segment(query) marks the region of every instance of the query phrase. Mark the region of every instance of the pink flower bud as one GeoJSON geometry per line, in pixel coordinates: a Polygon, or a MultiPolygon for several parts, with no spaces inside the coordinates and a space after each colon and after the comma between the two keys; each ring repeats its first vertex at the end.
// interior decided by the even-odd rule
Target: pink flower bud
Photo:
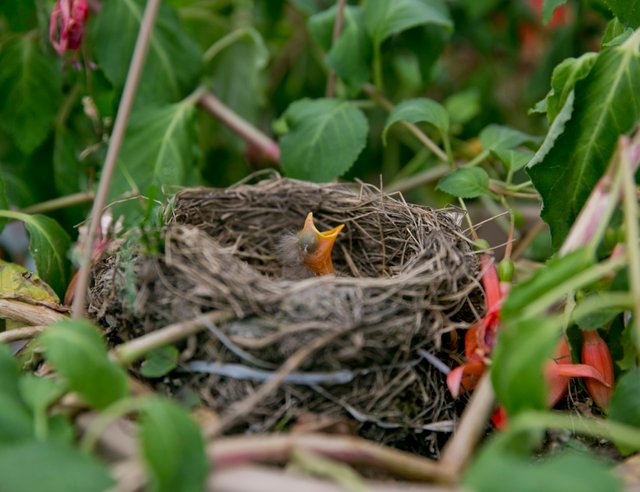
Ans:
{"type": "Polygon", "coordinates": [[[67,51],[74,51],[78,49],[82,42],[84,34],[87,15],[87,0],[57,0],[51,13],[49,34],[51,42],[58,54],[62,55],[67,51]]]}

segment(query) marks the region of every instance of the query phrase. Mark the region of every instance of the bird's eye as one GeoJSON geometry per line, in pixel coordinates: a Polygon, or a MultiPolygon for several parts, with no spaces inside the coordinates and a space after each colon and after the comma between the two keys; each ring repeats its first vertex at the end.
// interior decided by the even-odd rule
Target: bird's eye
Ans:
{"type": "Polygon", "coordinates": [[[297,237],[297,244],[300,250],[306,253],[312,253],[318,248],[319,240],[312,231],[306,231],[301,233],[297,237]]]}

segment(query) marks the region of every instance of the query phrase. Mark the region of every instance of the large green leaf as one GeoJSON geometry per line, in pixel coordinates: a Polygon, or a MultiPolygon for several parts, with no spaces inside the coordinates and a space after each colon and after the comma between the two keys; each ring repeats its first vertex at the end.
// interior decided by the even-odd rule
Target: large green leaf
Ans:
{"type": "Polygon", "coordinates": [[[613,13],[617,17],[626,25],[635,29],[640,26],[640,0],[605,0],[605,3],[613,13]]]}
{"type": "Polygon", "coordinates": [[[158,492],[195,492],[203,490],[204,483],[207,474],[208,462],[204,448],[204,441],[199,428],[190,418],[187,412],[176,404],[170,401],[154,398],[146,402],[141,420],[140,434],[143,454],[151,479],[150,490],[158,492]]]}
{"type": "Polygon", "coordinates": [[[290,105],[283,116],[289,130],[280,140],[282,167],[286,174],[292,177],[319,182],[331,180],[341,175],[349,169],[365,146],[368,129],[368,122],[362,111],[348,102],[335,99],[323,99],[315,100],[303,99],[290,105]]]}
{"type": "Polygon", "coordinates": [[[89,404],[97,408],[102,408],[127,395],[128,390],[126,376],[123,370],[110,360],[108,356],[105,343],[101,335],[95,327],[85,320],[63,320],[53,325],[39,337],[40,343],[43,347],[48,361],[68,383],[71,389],[78,392],[89,404]]]}
{"type": "Polygon", "coordinates": [[[438,183],[437,188],[456,197],[467,198],[475,198],[489,192],[489,175],[481,168],[473,167],[471,168],[459,168],[443,178],[438,183]]]}
{"type": "Polygon", "coordinates": [[[511,128],[494,124],[490,124],[481,131],[479,135],[479,139],[485,152],[495,151],[501,149],[511,149],[526,143],[536,142],[536,137],[532,136],[511,128]]]}
{"type": "Polygon", "coordinates": [[[28,409],[20,399],[19,386],[19,368],[8,347],[4,345],[0,345],[0,448],[7,443],[27,439],[33,436],[33,427],[32,418],[28,409]]]}
{"type": "Polygon", "coordinates": [[[354,87],[359,87],[369,79],[370,73],[369,64],[371,57],[371,42],[365,30],[362,8],[358,6],[347,6],[344,11],[343,29],[339,38],[335,44],[332,43],[332,34],[336,16],[336,5],[309,18],[309,30],[316,41],[327,53],[326,60],[329,66],[333,68],[340,77],[354,87]]]}
{"type": "Polygon", "coordinates": [[[0,210],[0,217],[4,217],[23,221],[30,237],[29,250],[35,262],[37,273],[62,298],[67,287],[69,275],[69,262],[67,258],[67,252],[70,246],[70,237],[55,220],[43,215],[32,215],[6,210],[0,210]]]}
{"type": "Polygon", "coordinates": [[[532,462],[531,460],[519,458],[508,452],[489,449],[483,451],[465,474],[464,480],[465,488],[478,492],[510,492],[514,490],[521,492],[565,492],[570,491],[609,492],[621,492],[624,488],[620,479],[604,463],[589,455],[574,452],[555,455],[540,461],[532,462]]]}
{"type": "Polygon", "coordinates": [[[110,199],[115,199],[129,191],[137,191],[148,194],[150,186],[175,185],[187,184],[189,177],[193,175],[197,156],[195,144],[194,111],[192,104],[184,102],[157,108],[147,108],[133,115],[129,123],[109,194],[110,199]]]}
{"type": "Polygon", "coordinates": [[[559,329],[558,323],[551,319],[535,318],[530,318],[513,323],[510,323],[501,330],[492,356],[491,377],[494,389],[498,399],[505,407],[509,415],[514,415],[518,412],[528,409],[541,409],[545,407],[547,390],[543,374],[543,363],[550,358],[558,339],[559,329]]]}
{"type": "Polygon", "coordinates": [[[568,58],[555,67],[552,76],[550,93],[545,97],[548,118],[549,122],[552,122],[564,106],[569,95],[572,91],[577,81],[584,79],[590,72],[597,59],[597,53],[588,52],[577,58],[568,58]]]}
{"type": "Polygon", "coordinates": [[[32,36],[16,37],[16,39],[2,46],[0,50],[0,123],[22,151],[29,154],[45,140],[55,116],[61,95],[61,80],[60,71],[54,62],[42,53],[36,37],[32,36]]]}
{"type": "Polygon", "coordinates": [[[640,93],[636,90],[640,79],[640,55],[637,48],[640,43],[640,32],[637,32],[622,45],[605,49],[600,54],[589,75],[576,83],[574,101],[567,99],[565,106],[572,104],[573,112],[564,126],[564,131],[560,133],[552,127],[538,153],[530,163],[528,171],[535,186],[542,196],[543,202],[542,217],[550,226],[554,248],[559,248],[595,184],[602,175],[614,151],[618,136],[632,129],[640,118],[640,93]]]}
{"type": "Polygon", "coordinates": [[[110,488],[115,483],[108,471],[107,467],[94,458],[74,448],[59,442],[49,441],[31,441],[0,448],[0,491],[21,492],[45,491],[50,492],[102,492],[110,488]],[[37,465],[37,469],[32,468],[37,465]]]}
{"type": "Polygon", "coordinates": [[[640,368],[635,367],[619,379],[612,397],[609,409],[609,417],[614,420],[635,426],[640,428],[640,368]]]}
{"type": "Polygon", "coordinates": [[[446,109],[439,103],[427,98],[419,98],[404,101],[396,106],[387,118],[382,135],[383,142],[386,142],[386,136],[390,127],[397,122],[402,121],[406,121],[413,123],[426,122],[434,126],[443,133],[449,132],[449,115],[446,109]]]}
{"type": "MultiPolygon", "coordinates": [[[[151,36],[149,48],[136,99],[136,105],[149,104],[159,104],[178,101],[195,88],[202,69],[202,54],[198,46],[181,27],[177,15],[169,6],[162,4],[151,36]]],[[[145,0],[111,0],[103,4],[93,29],[93,41],[97,63],[112,83],[119,88],[124,86],[145,4],[145,0]]]]}
{"type": "Polygon", "coordinates": [[[435,24],[450,29],[454,27],[446,7],[441,0],[377,0],[365,2],[364,11],[364,17],[365,25],[374,43],[378,45],[391,36],[416,26],[427,24],[435,24]]]}

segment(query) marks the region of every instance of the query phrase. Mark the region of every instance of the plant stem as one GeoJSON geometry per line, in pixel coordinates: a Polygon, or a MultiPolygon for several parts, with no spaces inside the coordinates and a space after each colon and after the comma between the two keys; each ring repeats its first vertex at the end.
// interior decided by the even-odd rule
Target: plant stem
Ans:
{"type": "Polygon", "coordinates": [[[381,43],[374,40],[373,47],[373,74],[374,84],[377,91],[381,92],[383,89],[382,64],[381,57],[381,43]]]}
{"type": "MultiPolygon", "coordinates": [[[[336,15],[332,37],[332,46],[335,46],[340,36],[342,29],[344,17],[344,12],[346,4],[346,0],[337,0],[336,15]]],[[[332,98],[334,95],[337,76],[335,70],[330,66],[327,81],[325,95],[328,98],[332,98]]]]}
{"type": "Polygon", "coordinates": [[[386,189],[387,192],[404,192],[418,187],[430,182],[435,181],[444,176],[450,172],[450,167],[445,164],[440,164],[412,176],[391,183],[386,189]]]}
{"type": "Polygon", "coordinates": [[[84,316],[86,308],[85,304],[88,287],[93,249],[93,245],[100,222],[101,215],[106,203],[107,196],[133,103],[151,38],[151,34],[160,5],[160,0],[148,0],[145,8],[123,92],[119,105],[102,172],[95,201],[91,212],[88,231],[84,246],[72,310],[73,317],[79,318],[84,316]]]}
{"type": "Polygon", "coordinates": [[[37,326],[29,326],[11,329],[0,332],[0,343],[9,343],[33,338],[43,332],[47,327],[39,325],[37,326]]]}
{"type": "Polygon", "coordinates": [[[143,409],[146,399],[143,397],[130,397],[116,401],[99,414],[97,416],[85,433],[79,445],[80,449],[86,453],[91,453],[101,435],[104,433],[108,426],[126,414],[139,411],[143,409]]]}
{"type": "Polygon", "coordinates": [[[639,238],[638,229],[638,206],[636,195],[634,172],[635,167],[631,161],[629,154],[629,145],[625,145],[620,152],[620,160],[623,187],[624,219],[626,230],[626,249],[629,262],[629,276],[631,291],[633,298],[633,320],[636,332],[636,350],[640,356],[640,253],[638,249],[638,242],[639,238]]]}
{"type": "Polygon", "coordinates": [[[245,120],[232,110],[225,105],[209,91],[204,91],[198,103],[216,118],[250,144],[262,151],[272,162],[279,163],[280,159],[280,151],[277,143],[245,120]]]}
{"type": "Polygon", "coordinates": [[[123,367],[126,367],[149,352],[163,346],[185,338],[201,331],[205,328],[207,323],[224,321],[230,317],[229,313],[222,311],[216,311],[202,315],[191,320],[175,323],[122,344],[111,350],[110,357],[123,367]]]}
{"type": "Polygon", "coordinates": [[[22,213],[29,214],[47,213],[52,211],[74,206],[90,202],[94,199],[95,195],[94,191],[86,191],[64,196],[29,206],[21,210],[22,213]]]}
{"type": "Polygon", "coordinates": [[[452,476],[459,476],[470,460],[474,450],[485,429],[486,423],[494,404],[494,395],[488,371],[482,377],[469,402],[464,411],[458,428],[443,450],[442,457],[439,463],[443,470],[452,476]]]}
{"type": "MultiPolygon", "coordinates": [[[[426,147],[442,161],[448,164],[449,162],[449,158],[445,152],[441,149],[418,127],[414,124],[404,121],[399,122],[406,128],[426,147]]],[[[365,84],[363,87],[363,91],[367,94],[383,108],[389,112],[393,111],[394,105],[375,87],[370,84],[365,84]]]]}

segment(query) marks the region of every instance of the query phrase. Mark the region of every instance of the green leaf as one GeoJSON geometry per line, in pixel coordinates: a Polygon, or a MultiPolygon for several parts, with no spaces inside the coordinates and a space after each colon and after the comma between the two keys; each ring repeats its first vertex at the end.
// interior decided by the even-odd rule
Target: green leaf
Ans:
{"type": "Polygon", "coordinates": [[[143,455],[150,474],[151,484],[151,490],[159,492],[194,492],[203,490],[208,468],[208,462],[204,447],[204,441],[199,428],[190,418],[186,411],[173,402],[154,398],[147,401],[141,419],[140,432],[143,455]]]}
{"type": "Polygon", "coordinates": [[[358,6],[347,6],[344,11],[343,29],[336,43],[332,43],[332,35],[337,9],[335,5],[328,9],[312,16],[308,22],[309,31],[315,40],[327,54],[326,60],[328,65],[335,70],[337,75],[355,88],[359,87],[369,79],[370,74],[371,44],[365,29],[362,8],[358,6]]]}
{"type": "Polygon", "coordinates": [[[551,84],[551,90],[545,99],[547,116],[550,123],[554,120],[565,104],[577,81],[584,79],[588,75],[596,61],[598,54],[590,52],[584,54],[578,58],[567,58],[555,67],[552,75],[551,84]]]}
{"type": "Polygon", "coordinates": [[[481,107],[481,96],[480,91],[476,88],[472,88],[452,95],[446,99],[444,105],[450,117],[452,127],[464,125],[480,113],[481,107]]]}
{"type": "Polygon", "coordinates": [[[348,102],[335,99],[324,99],[314,100],[304,99],[290,104],[284,115],[289,131],[280,141],[282,167],[285,173],[291,177],[318,182],[329,181],[341,175],[349,169],[365,146],[368,130],[368,122],[362,111],[348,102]]]}
{"type": "Polygon", "coordinates": [[[389,129],[392,125],[400,121],[407,121],[411,123],[415,123],[424,122],[429,123],[444,133],[449,132],[449,116],[447,110],[439,103],[430,99],[424,98],[405,100],[396,106],[387,119],[382,134],[383,141],[386,145],[386,136],[389,129]]]}
{"type": "Polygon", "coordinates": [[[489,177],[483,169],[475,167],[469,168],[461,168],[454,171],[440,180],[436,188],[457,197],[466,198],[474,198],[482,195],[488,193],[489,189],[489,177]]]}
{"type": "Polygon", "coordinates": [[[19,387],[22,398],[32,411],[37,412],[45,409],[55,401],[65,392],[67,386],[52,378],[40,377],[30,374],[24,374],[19,381],[19,387]]]}
{"type": "Polygon", "coordinates": [[[33,436],[33,426],[32,417],[28,409],[23,403],[20,398],[19,389],[19,369],[9,349],[6,345],[0,345],[0,445],[30,438],[33,436]]]}
{"type": "Polygon", "coordinates": [[[68,284],[69,263],[66,255],[70,245],[70,239],[68,235],[56,221],[43,215],[30,215],[18,212],[6,210],[0,210],[0,216],[13,219],[20,220],[24,223],[30,238],[29,250],[35,262],[38,275],[61,297],[63,296],[68,284]]]}
{"type": "Polygon", "coordinates": [[[514,129],[499,125],[491,124],[484,128],[478,136],[484,150],[489,152],[502,149],[505,150],[512,149],[526,143],[532,143],[536,142],[537,138],[514,129]]]}
{"type": "Polygon", "coordinates": [[[65,128],[56,128],[53,157],[54,181],[57,192],[61,195],[67,195],[75,193],[88,188],[88,184],[85,177],[85,167],[80,160],[75,147],[77,140],[77,136],[73,134],[65,128]]]}
{"type": "Polygon", "coordinates": [[[44,141],[48,134],[55,116],[61,95],[61,80],[60,71],[53,61],[42,53],[36,36],[24,36],[7,43],[0,50],[0,122],[6,131],[24,153],[29,154],[44,141]]]}
{"type": "Polygon", "coordinates": [[[53,325],[39,337],[40,342],[44,349],[48,361],[52,364],[73,390],[78,392],[89,404],[97,408],[102,408],[127,395],[128,390],[126,376],[123,370],[111,361],[108,357],[104,340],[98,330],[86,320],[68,320],[61,321],[53,325]]]}
{"type": "Polygon", "coordinates": [[[510,416],[527,409],[544,409],[547,391],[545,380],[543,376],[543,363],[551,357],[560,332],[559,323],[551,319],[535,318],[531,318],[510,323],[501,330],[492,356],[491,377],[494,389],[498,399],[504,406],[510,416]]]}
{"type": "Polygon", "coordinates": [[[502,150],[495,150],[491,153],[502,162],[511,172],[515,172],[525,167],[534,155],[534,153],[530,151],[502,150]]]}
{"type": "Polygon", "coordinates": [[[164,346],[152,351],[146,355],[145,359],[141,365],[140,371],[143,376],[149,378],[155,378],[163,376],[172,371],[176,367],[180,353],[174,346],[164,346]]]}
{"type": "Polygon", "coordinates": [[[32,441],[0,448],[0,487],[2,491],[21,492],[45,491],[50,492],[103,492],[115,484],[107,468],[96,459],[69,446],[55,441],[32,441]],[[30,469],[37,464],[37,469],[30,469]]]}
{"type": "Polygon", "coordinates": [[[527,168],[535,187],[542,195],[543,203],[542,217],[550,226],[554,248],[559,248],[594,186],[603,174],[613,154],[618,137],[632,129],[640,117],[640,93],[635,89],[640,78],[640,56],[638,52],[640,33],[636,32],[627,42],[620,46],[604,49],[599,55],[588,76],[575,84],[575,101],[568,98],[562,111],[563,119],[568,116],[565,111],[569,104],[574,109],[564,125],[564,131],[559,131],[563,122],[556,128],[557,117],[539,151],[527,168]]]}
{"type": "Polygon", "coordinates": [[[365,2],[364,11],[364,19],[366,28],[375,44],[380,44],[389,37],[414,27],[426,24],[435,24],[453,30],[453,24],[444,3],[440,0],[377,0],[365,2]]]}
{"type": "Polygon", "coordinates": [[[195,168],[196,158],[194,118],[195,114],[193,106],[189,103],[179,103],[158,108],[147,108],[133,115],[129,124],[108,197],[113,200],[132,190],[146,194],[152,186],[159,187],[166,185],[186,185],[195,168]]]}
{"type": "Polygon", "coordinates": [[[605,3],[617,18],[624,24],[634,29],[640,26],[640,0],[605,0],[605,3]]]}
{"type": "Polygon", "coordinates": [[[640,368],[637,367],[632,369],[619,379],[613,394],[608,411],[611,419],[631,425],[640,428],[640,368]]]}
{"type": "Polygon", "coordinates": [[[4,16],[12,32],[22,32],[31,30],[37,24],[36,13],[36,9],[35,0],[19,0],[17,1],[12,1],[0,2],[0,15],[4,16]]]}
{"type": "MultiPolygon", "coordinates": [[[[0,210],[9,209],[10,205],[8,197],[6,191],[6,186],[5,181],[0,172],[0,210]]],[[[7,220],[0,218],[0,234],[6,224],[7,220]]]]}
{"type": "Polygon", "coordinates": [[[528,316],[543,314],[544,310],[559,300],[570,291],[577,287],[572,283],[575,277],[589,268],[594,264],[593,255],[586,249],[579,249],[560,258],[551,259],[544,267],[537,270],[530,278],[516,285],[512,288],[502,306],[501,313],[502,319],[506,321],[520,317],[524,318],[528,316]]]}
{"type": "MultiPolygon", "coordinates": [[[[182,28],[175,12],[165,4],[161,4],[151,37],[147,56],[136,97],[136,105],[158,104],[178,101],[195,89],[202,69],[202,53],[197,45],[182,28]]],[[[145,0],[111,0],[106,2],[98,15],[92,34],[97,63],[114,86],[122,88],[126,79],[145,4],[145,0]]]]}
{"type": "Polygon", "coordinates": [[[602,462],[588,455],[574,452],[555,455],[539,462],[518,458],[508,452],[487,452],[483,450],[466,473],[464,479],[465,488],[479,492],[512,492],[516,483],[518,492],[565,492],[569,491],[610,492],[622,492],[623,487],[620,479],[602,462]]]}
{"type": "Polygon", "coordinates": [[[566,3],[567,0],[544,0],[542,11],[542,15],[543,21],[546,25],[550,21],[556,8],[566,3]]]}

